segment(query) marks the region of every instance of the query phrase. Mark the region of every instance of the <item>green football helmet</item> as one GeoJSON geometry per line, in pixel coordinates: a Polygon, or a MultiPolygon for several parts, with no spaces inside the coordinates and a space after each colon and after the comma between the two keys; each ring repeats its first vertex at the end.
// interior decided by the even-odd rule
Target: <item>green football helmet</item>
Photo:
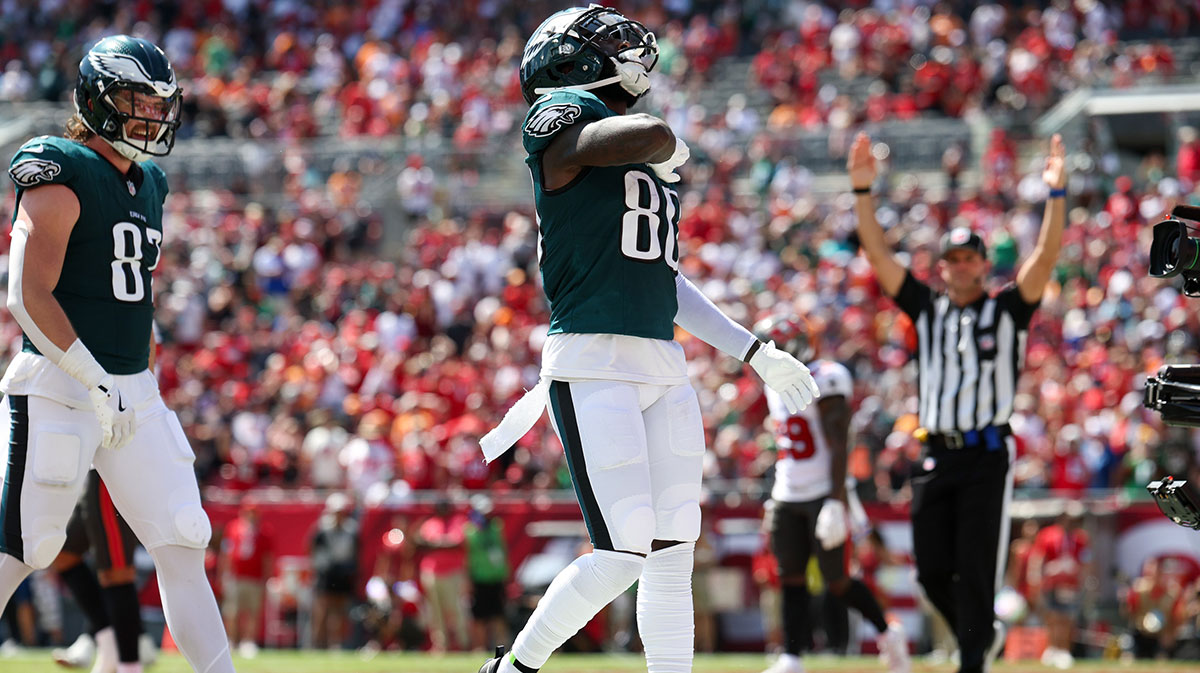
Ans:
{"type": "Polygon", "coordinates": [[[520,78],[524,99],[531,105],[540,96],[559,89],[591,90],[617,84],[632,106],[649,88],[648,74],[659,59],[656,37],[640,22],[627,18],[615,9],[593,4],[587,8],[579,7],[563,10],[552,15],[538,27],[525,46],[520,69],[520,78]]]}
{"type": "Polygon", "coordinates": [[[150,42],[140,38],[119,35],[105,38],[92,47],[80,62],[78,80],[74,94],[75,109],[85,125],[122,155],[135,162],[145,161],[152,156],[165,156],[171,151],[180,122],[181,92],[173,69],[163,51],[150,42]],[[129,122],[135,122],[131,134],[129,122]]]}

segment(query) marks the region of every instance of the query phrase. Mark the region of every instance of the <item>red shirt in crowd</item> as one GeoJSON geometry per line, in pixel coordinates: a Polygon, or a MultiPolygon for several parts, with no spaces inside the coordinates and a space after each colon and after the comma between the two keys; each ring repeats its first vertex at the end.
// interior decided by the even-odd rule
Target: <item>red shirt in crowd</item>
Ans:
{"type": "Polygon", "coordinates": [[[268,573],[264,565],[265,558],[274,552],[274,546],[271,534],[260,525],[255,525],[240,517],[230,522],[225,529],[222,551],[229,559],[229,567],[234,577],[245,579],[264,579],[268,573]]]}
{"type": "Polygon", "coordinates": [[[424,541],[439,547],[427,549],[419,562],[419,572],[437,575],[448,574],[465,568],[466,560],[464,527],[465,519],[460,516],[433,516],[420,525],[418,535],[424,541]],[[440,547],[441,545],[457,545],[450,547],[440,547]]]}
{"type": "Polygon", "coordinates": [[[1037,559],[1041,558],[1041,587],[1042,591],[1058,588],[1078,588],[1079,582],[1080,567],[1090,559],[1089,540],[1086,532],[1079,528],[1069,529],[1057,523],[1041,529],[1036,536],[1031,554],[1031,565],[1036,565],[1037,559]]]}

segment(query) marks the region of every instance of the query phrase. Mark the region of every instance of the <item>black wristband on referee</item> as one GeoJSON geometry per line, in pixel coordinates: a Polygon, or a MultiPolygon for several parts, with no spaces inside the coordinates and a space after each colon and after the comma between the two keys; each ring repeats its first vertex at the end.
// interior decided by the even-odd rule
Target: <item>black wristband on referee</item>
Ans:
{"type": "Polygon", "coordinates": [[[746,354],[743,359],[743,363],[749,364],[751,360],[754,355],[760,348],[763,344],[762,340],[756,339],[749,348],[746,354]]]}
{"type": "Polygon", "coordinates": [[[859,195],[869,195],[871,192],[871,186],[865,187],[854,187],[852,190],[854,194],[859,195]]]}

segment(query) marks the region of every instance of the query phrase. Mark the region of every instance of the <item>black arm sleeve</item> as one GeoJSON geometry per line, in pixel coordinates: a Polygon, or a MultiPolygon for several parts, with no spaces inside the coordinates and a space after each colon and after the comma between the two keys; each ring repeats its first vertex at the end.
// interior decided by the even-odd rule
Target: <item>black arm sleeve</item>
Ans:
{"type": "Polygon", "coordinates": [[[894,298],[898,306],[911,318],[915,321],[922,310],[932,304],[933,294],[929,286],[915,278],[909,269],[899,291],[894,298]]]}

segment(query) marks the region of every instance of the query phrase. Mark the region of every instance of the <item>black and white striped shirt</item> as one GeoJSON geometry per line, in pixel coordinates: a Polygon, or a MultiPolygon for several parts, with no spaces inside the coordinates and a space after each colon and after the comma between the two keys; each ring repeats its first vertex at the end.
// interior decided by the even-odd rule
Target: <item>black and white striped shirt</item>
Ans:
{"type": "Polygon", "coordinates": [[[931,433],[969,432],[990,426],[1006,426],[1012,413],[1019,374],[1023,365],[1029,324],[1038,304],[1027,304],[1014,284],[993,296],[985,295],[965,308],[954,305],[946,294],[937,294],[909,272],[894,300],[913,321],[918,335],[919,397],[919,422],[931,433]]]}

